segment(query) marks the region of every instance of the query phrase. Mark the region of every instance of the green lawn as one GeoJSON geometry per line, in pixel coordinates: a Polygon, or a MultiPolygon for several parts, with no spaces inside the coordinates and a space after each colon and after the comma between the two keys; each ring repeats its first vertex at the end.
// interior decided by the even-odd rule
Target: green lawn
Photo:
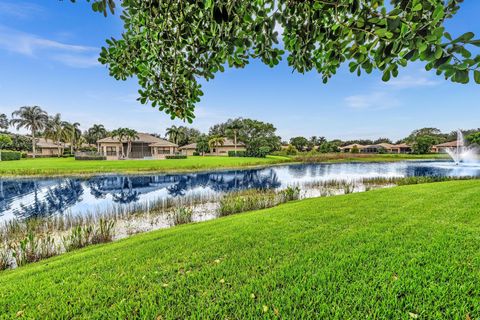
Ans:
{"type": "Polygon", "coordinates": [[[265,158],[237,158],[212,156],[200,157],[190,157],[186,159],[168,160],[128,160],[106,161],[77,161],[72,158],[53,158],[23,159],[19,161],[6,161],[0,163],[0,175],[9,176],[43,176],[66,175],[89,175],[101,173],[140,173],[150,172],[167,173],[197,171],[216,169],[243,168],[262,166],[291,162],[382,162],[412,160],[439,159],[445,159],[446,155],[394,155],[390,154],[380,155],[371,155],[334,153],[336,154],[320,154],[313,156],[284,157],[280,156],[269,156],[265,158]]]}
{"type": "Polygon", "coordinates": [[[188,157],[187,159],[165,160],[128,160],[106,161],[78,161],[73,158],[50,158],[28,159],[17,161],[0,162],[0,175],[57,175],[80,174],[89,174],[115,172],[130,173],[153,172],[171,172],[194,171],[213,169],[224,169],[231,168],[250,167],[281,163],[290,160],[284,157],[250,158],[240,158],[210,156],[206,157],[188,157]]]}
{"type": "Polygon", "coordinates": [[[203,223],[182,226],[135,236],[115,243],[91,247],[18,269],[0,274],[0,317],[48,318],[183,319],[249,319],[270,318],[293,319],[480,319],[480,181],[455,181],[449,182],[400,187],[327,198],[312,199],[291,203],[267,210],[241,214],[203,223]]]}

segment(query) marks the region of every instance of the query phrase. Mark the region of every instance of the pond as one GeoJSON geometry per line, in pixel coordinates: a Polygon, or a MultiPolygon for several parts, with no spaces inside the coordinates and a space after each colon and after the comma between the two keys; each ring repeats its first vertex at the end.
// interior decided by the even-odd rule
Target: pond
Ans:
{"type": "Polygon", "coordinates": [[[191,197],[219,195],[228,192],[249,189],[278,189],[293,185],[301,186],[308,183],[333,180],[355,180],[367,178],[390,178],[414,176],[453,176],[457,177],[472,176],[480,177],[480,165],[465,165],[455,166],[452,162],[436,161],[407,161],[392,163],[347,163],[325,164],[300,164],[279,166],[257,169],[221,171],[179,174],[119,175],[107,175],[84,178],[77,177],[21,179],[0,179],[0,222],[18,218],[40,217],[65,214],[79,215],[101,211],[115,206],[119,207],[161,199],[178,199],[191,197]]]}

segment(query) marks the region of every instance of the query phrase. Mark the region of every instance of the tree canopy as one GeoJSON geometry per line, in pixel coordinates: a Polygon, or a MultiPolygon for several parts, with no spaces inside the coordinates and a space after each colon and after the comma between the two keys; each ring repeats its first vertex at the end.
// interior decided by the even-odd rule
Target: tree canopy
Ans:
{"type": "MultiPolygon", "coordinates": [[[[350,71],[359,74],[380,70],[384,81],[397,76],[400,68],[413,61],[419,60],[425,63],[425,67],[454,82],[467,83],[473,75],[475,82],[480,83],[480,55],[472,55],[472,46],[480,46],[480,42],[472,32],[467,32],[458,37],[452,37],[443,24],[457,13],[463,0],[334,0],[261,0],[249,1],[227,0],[189,0],[183,1],[133,0],[123,0],[121,18],[124,23],[124,31],[120,39],[110,38],[101,53],[100,62],[107,65],[112,76],[121,81],[136,75],[140,84],[139,101],[144,104],[150,104],[173,117],[193,121],[195,105],[203,94],[199,79],[212,80],[216,73],[225,71],[225,67],[243,68],[253,59],[258,59],[272,67],[285,58],[293,70],[301,73],[316,70],[325,83],[335,74],[341,65],[348,63],[350,71]]],[[[115,8],[114,0],[92,0],[94,10],[106,14],[115,8]]]]}

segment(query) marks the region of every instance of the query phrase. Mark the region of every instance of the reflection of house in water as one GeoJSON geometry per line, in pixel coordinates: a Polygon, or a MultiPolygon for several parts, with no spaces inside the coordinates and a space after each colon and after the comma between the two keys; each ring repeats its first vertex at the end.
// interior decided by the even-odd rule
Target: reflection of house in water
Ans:
{"type": "Polygon", "coordinates": [[[93,177],[87,180],[71,179],[0,181],[0,212],[7,212],[21,218],[60,214],[64,213],[75,205],[85,201],[90,207],[96,205],[91,203],[92,198],[85,200],[81,197],[85,194],[84,187],[89,188],[93,199],[101,199],[118,204],[128,204],[140,201],[142,195],[156,193],[160,196],[177,197],[184,196],[190,192],[206,191],[221,192],[249,189],[266,189],[280,187],[280,182],[274,169],[261,169],[259,170],[231,171],[172,175],[130,176],[105,176],[93,177]]]}
{"type": "Polygon", "coordinates": [[[176,175],[142,176],[116,176],[96,177],[89,180],[88,184],[91,190],[91,194],[98,198],[104,198],[108,195],[112,195],[117,202],[122,203],[128,203],[136,201],[139,195],[157,191],[163,189],[167,191],[168,195],[173,197],[184,196],[188,191],[199,188],[207,188],[219,192],[224,192],[249,188],[262,189],[279,187],[280,183],[274,170],[270,169],[263,170],[231,171],[209,173],[203,173],[176,175]]]}

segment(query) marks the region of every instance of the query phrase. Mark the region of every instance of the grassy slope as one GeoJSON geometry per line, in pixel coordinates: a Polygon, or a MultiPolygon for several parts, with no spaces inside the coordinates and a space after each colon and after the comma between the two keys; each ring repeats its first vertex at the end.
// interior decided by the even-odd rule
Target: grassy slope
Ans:
{"type": "Polygon", "coordinates": [[[231,168],[255,166],[279,163],[289,161],[288,158],[280,157],[256,158],[236,158],[209,156],[207,157],[190,157],[186,159],[164,160],[128,160],[106,161],[77,161],[72,158],[52,158],[30,159],[15,161],[2,162],[0,166],[0,175],[51,175],[74,174],[86,174],[116,172],[132,173],[147,172],[170,172],[193,171],[211,169],[231,168]]]}
{"type": "Polygon", "coordinates": [[[358,319],[362,318],[409,319],[415,313],[419,319],[465,319],[468,313],[472,320],[480,316],[480,181],[459,181],[394,188],[336,197],[305,200],[262,211],[247,213],[198,224],[183,226],[136,236],[116,243],[92,247],[0,275],[0,315],[15,316],[18,312],[28,318],[146,318],[217,318],[241,319],[279,316],[284,319],[316,318],[358,319]]]}

